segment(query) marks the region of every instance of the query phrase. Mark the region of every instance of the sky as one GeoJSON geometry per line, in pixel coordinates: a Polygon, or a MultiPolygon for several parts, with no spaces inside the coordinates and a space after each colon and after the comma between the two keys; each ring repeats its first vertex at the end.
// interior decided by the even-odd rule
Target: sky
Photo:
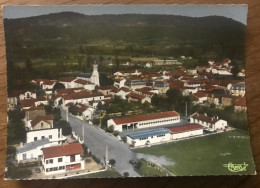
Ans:
{"type": "Polygon", "coordinates": [[[178,15],[196,17],[213,16],[211,15],[223,16],[240,22],[246,25],[247,21],[247,13],[248,9],[247,5],[83,5],[85,6],[79,5],[66,6],[61,5],[57,6],[4,6],[3,11],[3,17],[11,19],[27,17],[42,15],[53,13],[68,11],[81,13],[87,15],[117,14],[155,14],[178,15]]]}

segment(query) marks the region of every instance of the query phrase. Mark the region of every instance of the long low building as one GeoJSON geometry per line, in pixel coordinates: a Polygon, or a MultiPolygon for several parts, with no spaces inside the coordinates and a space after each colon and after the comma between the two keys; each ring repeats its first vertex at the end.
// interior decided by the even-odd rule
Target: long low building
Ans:
{"type": "Polygon", "coordinates": [[[189,124],[178,126],[173,126],[165,128],[156,128],[144,130],[140,130],[133,132],[129,133],[126,135],[127,141],[128,144],[135,147],[143,146],[153,144],[161,144],[165,142],[173,141],[174,140],[192,137],[196,136],[203,135],[203,126],[199,124],[196,124],[192,123],[194,124],[189,124]]]}
{"type": "Polygon", "coordinates": [[[170,131],[164,128],[154,128],[156,129],[143,130],[134,132],[127,134],[127,142],[129,145],[138,146],[136,147],[146,145],[159,143],[167,141],[170,141],[171,136],[170,131]]]}
{"type": "Polygon", "coordinates": [[[145,128],[154,127],[159,126],[172,124],[180,122],[180,115],[175,111],[169,111],[167,112],[163,112],[151,114],[143,115],[128,117],[112,119],[108,120],[107,123],[108,127],[111,126],[115,127],[114,128],[114,130],[121,132],[125,130],[131,130],[145,128]]]}
{"type": "Polygon", "coordinates": [[[177,139],[186,138],[194,136],[202,135],[203,133],[203,127],[202,125],[193,123],[194,124],[190,124],[179,126],[175,126],[167,128],[171,133],[171,139],[173,140],[177,139]]]}

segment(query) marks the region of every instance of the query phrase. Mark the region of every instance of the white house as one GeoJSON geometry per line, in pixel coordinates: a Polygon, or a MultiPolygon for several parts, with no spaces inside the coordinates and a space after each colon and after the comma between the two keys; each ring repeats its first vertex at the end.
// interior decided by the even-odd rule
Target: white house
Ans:
{"type": "Polygon", "coordinates": [[[136,147],[141,146],[165,142],[170,141],[171,137],[170,131],[164,128],[154,128],[156,129],[141,130],[130,133],[129,133],[126,135],[127,141],[128,144],[136,147]]]}
{"type": "Polygon", "coordinates": [[[203,128],[206,129],[210,131],[223,130],[227,127],[227,121],[220,119],[217,118],[219,117],[210,117],[206,115],[208,114],[201,114],[195,113],[190,116],[190,123],[196,123],[201,125],[205,127],[203,128]]]}
{"type": "Polygon", "coordinates": [[[151,114],[143,115],[128,117],[119,118],[113,119],[108,120],[107,123],[108,127],[111,126],[113,126],[116,131],[122,132],[122,131],[130,129],[131,130],[145,128],[154,127],[163,125],[167,125],[177,123],[181,122],[180,121],[180,116],[177,112],[173,111],[169,111],[167,112],[163,112],[151,114]]]}
{"type": "Polygon", "coordinates": [[[95,90],[95,84],[92,83],[86,80],[82,79],[78,79],[74,81],[74,86],[75,88],[79,88],[83,87],[84,89],[91,90],[89,91],[95,90]]]}
{"type": "Polygon", "coordinates": [[[20,91],[19,99],[22,100],[32,99],[36,99],[36,93],[31,91],[20,91]]]}
{"type": "Polygon", "coordinates": [[[95,110],[94,108],[89,107],[84,111],[82,112],[83,118],[87,120],[93,119],[92,118],[92,116],[95,110]]]}
{"type": "Polygon", "coordinates": [[[51,175],[60,173],[69,172],[75,170],[85,169],[85,166],[83,156],[83,149],[80,143],[72,143],[74,144],[69,144],[65,145],[42,148],[43,153],[42,162],[43,168],[46,175],[51,175]]]}
{"type": "Polygon", "coordinates": [[[237,96],[239,96],[244,97],[245,95],[245,82],[240,82],[231,86],[230,90],[232,94],[232,95],[237,96]]]}
{"type": "Polygon", "coordinates": [[[125,76],[123,77],[128,76],[138,76],[142,74],[142,73],[137,70],[126,70],[124,71],[119,71],[114,73],[114,76],[125,76]]]}
{"type": "Polygon", "coordinates": [[[144,103],[146,102],[151,103],[151,98],[143,95],[140,95],[134,92],[132,92],[130,93],[125,96],[128,101],[131,101],[144,103]]]}
{"type": "Polygon", "coordinates": [[[114,80],[114,84],[113,85],[118,88],[124,87],[126,80],[127,79],[121,78],[117,78],[115,79],[114,80]]]}
{"type": "Polygon", "coordinates": [[[64,84],[65,88],[75,88],[75,82],[73,82],[77,79],[74,77],[63,77],[59,79],[59,83],[60,83],[64,84]]]}
{"type": "Polygon", "coordinates": [[[39,140],[27,143],[26,143],[22,146],[16,148],[16,159],[18,163],[23,162],[31,162],[39,160],[42,156],[42,150],[40,150],[44,147],[48,147],[51,146],[51,142],[46,138],[39,140]]]}
{"type": "Polygon", "coordinates": [[[207,101],[207,93],[201,91],[197,91],[199,92],[194,93],[194,95],[198,101],[197,102],[198,104],[202,104],[207,101]]]}
{"type": "Polygon", "coordinates": [[[29,120],[27,124],[28,129],[30,130],[34,130],[49,129],[53,128],[53,124],[54,116],[50,115],[46,115],[42,116],[38,116],[33,119],[34,120],[29,120]]]}
{"type": "Polygon", "coordinates": [[[62,129],[60,128],[54,128],[50,129],[44,129],[40,130],[30,131],[26,133],[26,142],[28,143],[39,140],[46,138],[52,143],[57,145],[60,144],[64,143],[64,142],[66,139],[67,138],[62,135],[62,129]]]}
{"type": "Polygon", "coordinates": [[[94,92],[80,91],[82,92],[74,93],[70,93],[62,97],[63,105],[64,106],[69,103],[71,102],[75,104],[78,103],[85,104],[89,104],[89,102],[100,101],[104,100],[105,98],[103,94],[98,92],[94,92]]]}
{"type": "Polygon", "coordinates": [[[35,84],[36,84],[40,85],[42,89],[47,90],[52,90],[54,85],[55,85],[56,81],[52,80],[44,79],[33,79],[31,82],[35,84]]]}
{"type": "Polygon", "coordinates": [[[47,97],[37,97],[37,98],[35,102],[35,106],[45,105],[49,105],[47,104],[49,103],[47,97]]]}
{"type": "Polygon", "coordinates": [[[171,132],[171,140],[186,138],[194,136],[202,135],[203,133],[203,127],[202,125],[193,123],[194,124],[189,124],[185,125],[177,126],[168,127],[167,129],[171,132]]]}
{"type": "Polygon", "coordinates": [[[122,99],[126,99],[126,94],[127,96],[130,92],[130,90],[129,89],[125,87],[121,87],[117,93],[115,94],[118,96],[122,98],[122,99]]]}

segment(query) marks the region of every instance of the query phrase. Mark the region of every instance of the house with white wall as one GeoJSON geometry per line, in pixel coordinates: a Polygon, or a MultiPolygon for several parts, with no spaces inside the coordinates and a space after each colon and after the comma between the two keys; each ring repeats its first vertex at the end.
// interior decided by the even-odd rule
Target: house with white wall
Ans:
{"type": "Polygon", "coordinates": [[[51,175],[55,174],[68,172],[78,170],[85,169],[85,166],[83,156],[83,149],[80,143],[75,143],[71,144],[68,144],[59,146],[55,146],[42,148],[43,155],[42,160],[43,169],[46,175],[51,175]]]}
{"type": "Polygon", "coordinates": [[[59,79],[59,83],[60,83],[64,84],[65,88],[75,88],[74,84],[76,83],[74,81],[77,79],[74,77],[63,77],[59,79]]]}
{"type": "Polygon", "coordinates": [[[19,99],[22,100],[32,99],[36,99],[36,92],[25,90],[22,91],[21,89],[19,96],[19,99]]]}
{"type": "Polygon", "coordinates": [[[22,163],[28,162],[32,162],[40,160],[42,156],[42,150],[40,150],[44,147],[48,147],[51,146],[51,142],[47,139],[49,138],[46,138],[27,143],[16,148],[16,159],[18,163],[24,162],[22,163]]]}
{"type": "Polygon", "coordinates": [[[228,127],[227,122],[227,121],[220,119],[217,117],[210,117],[205,114],[204,114],[195,113],[190,116],[190,123],[196,123],[201,125],[205,127],[203,128],[210,131],[223,130],[228,127]]]}
{"type": "Polygon", "coordinates": [[[36,130],[30,131],[26,133],[26,142],[28,143],[39,140],[43,139],[48,138],[48,140],[52,143],[56,145],[59,145],[65,142],[66,139],[67,138],[62,135],[62,129],[60,128],[50,128],[52,129],[48,129],[36,130]]]}

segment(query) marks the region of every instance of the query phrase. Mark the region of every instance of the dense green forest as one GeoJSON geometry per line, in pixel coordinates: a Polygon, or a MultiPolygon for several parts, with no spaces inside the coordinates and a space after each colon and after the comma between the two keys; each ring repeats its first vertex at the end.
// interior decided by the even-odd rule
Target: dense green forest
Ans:
{"type": "Polygon", "coordinates": [[[152,55],[175,56],[186,55],[195,57],[204,56],[220,56],[234,58],[238,59],[243,58],[244,44],[245,25],[236,21],[224,17],[214,16],[195,18],[181,16],[165,15],[141,15],[137,14],[121,15],[105,15],[87,16],[82,14],[69,12],[64,12],[40,16],[17,19],[4,19],[7,47],[7,55],[19,57],[28,56],[32,57],[68,55],[68,52],[73,53],[109,54],[146,55],[152,55]]]}

